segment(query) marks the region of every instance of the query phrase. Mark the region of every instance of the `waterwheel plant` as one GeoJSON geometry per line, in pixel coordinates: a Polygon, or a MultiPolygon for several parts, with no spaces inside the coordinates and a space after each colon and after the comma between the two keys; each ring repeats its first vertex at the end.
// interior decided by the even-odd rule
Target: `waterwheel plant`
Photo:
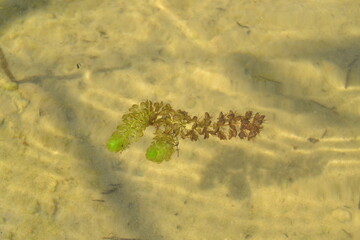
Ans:
{"type": "Polygon", "coordinates": [[[129,113],[122,116],[122,120],[115,131],[108,140],[107,145],[108,150],[112,152],[122,152],[132,143],[136,141],[142,136],[145,129],[149,126],[155,126],[155,137],[146,152],[146,158],[151,161],[159,163],[170,160],[179,143],[178,138],[189,139],[192,141],[198,141],[202,136],[205,140],[211,136],[217,137],[222,140],[232,139],[237,137],[250,140],[257,136],[263,127],[265,116],[259,113],[254,113],[248,110],[244,115],[240,115],[233,111],[226,113],[220,112],[216,120],[213,119],[207,111],[203,117],[191,116],[185,111],[181,110],[174,110],[170,104],[165,104],[162,102],[154,102],[147,100],[139,104],[135,104],[129,109],[129,113]]]}

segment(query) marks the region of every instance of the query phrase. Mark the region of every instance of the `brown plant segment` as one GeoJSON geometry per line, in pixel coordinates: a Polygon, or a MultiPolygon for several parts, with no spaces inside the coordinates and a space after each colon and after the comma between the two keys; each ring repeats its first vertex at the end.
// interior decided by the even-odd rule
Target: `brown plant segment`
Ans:
{"type": "MultiPolygon", "coordinates": [[[[262,125],[266,116],[259,113],[254,114],[250,111],[246,112],[245,115],[240,115],[231,110],[227,113],[220,112],[216,120],[213,119],[208,112],[205,112],[204,117],[191,116],[189,113],[183,110],[174,110],[170,104],[165,104],[161,102],[156,102],[154,103],[149,100],[140,104],[141,106],[145,106],[152,112],[149,125],[153,125],[156,130],[155,134],[165,133],[173,136],[174,137],[180,137],[184,139],[188,138],[192,141],[198,141],[202,135],[205,140],[211,136],[216,136],[221,140],[225,140],[235,138],[238,136],[241,139],[247,138],[248,140],[252,139],[258,135],[263,127],[262,125]]],[[[136,108],[137,104],[132,107],[136,108]]]]}

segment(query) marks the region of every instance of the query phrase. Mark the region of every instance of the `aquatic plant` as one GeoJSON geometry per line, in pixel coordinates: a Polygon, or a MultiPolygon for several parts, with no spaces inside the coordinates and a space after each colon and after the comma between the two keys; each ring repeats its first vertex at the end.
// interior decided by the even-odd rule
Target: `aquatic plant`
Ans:
{"type": "Polygon", "coordinates": [[[178,145],[178,138],[184,139],[188,138],[192,141],[198,141],[201,135],[205,140],[211,136],[217,137],[222,140],[232,139],[237,137],[250,140],[257,136],[263,127],[262,125],[265,119],[265,115],[248,111],[244,115],[240,115],[233,111],[224,114],[221,111],[217,119],[214,121],[208,112],[205,112],[204,117],[190,116],[186,111],[173,109],[170,104],[165,104],[162,102],[153,102],[148,100],[134,105],[129,109],[129,113],[122,116],[122,121],[107,142],[107,147],[110,152],[121,152],[127,148],[130,144],[136,141],[143,136],[143,131],[149,126],[155,126],[155,136],[146,153],[146,158],[151,161],[159,163],[170,160],[178,145]]]}

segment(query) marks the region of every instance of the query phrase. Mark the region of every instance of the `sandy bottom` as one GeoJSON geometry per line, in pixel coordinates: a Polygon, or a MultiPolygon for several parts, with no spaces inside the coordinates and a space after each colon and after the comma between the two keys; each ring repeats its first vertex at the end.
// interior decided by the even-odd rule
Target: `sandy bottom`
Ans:
{"type": "Polygon", "coordinates": [[[243,1],[139,0],[135,1],[103,0],[4,1],[0,2],[0,45],[20,88],[12,91],[3,86],[9,80],[0,68],[0,239],[9,240],[82,240],[111,239],[171,240],[308,239],[360,239],[360,58],[360,26],[358,1],[323,1],[251,0],[243,1]],[[236,140],[221,141],[215,138],[194,142],[180,139],[179,152],[168,162],[158,164],[148,161],[144,156],[146,147],[151,141],[153,129],[148,129],[143,138],[121,154],[107,152],[105,143],[131,105],[148,99],[170,103],[175,109],[183,109],[194,115],[203,115],[206,111],[213,115],[231,110],[242,113],[249,110],[266,114],[264,131],[252,141],[236,140]]]}

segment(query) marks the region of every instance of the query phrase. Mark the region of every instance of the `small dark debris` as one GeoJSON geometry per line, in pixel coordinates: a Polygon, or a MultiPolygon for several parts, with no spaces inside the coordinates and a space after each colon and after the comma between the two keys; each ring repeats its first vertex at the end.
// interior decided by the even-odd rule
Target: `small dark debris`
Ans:
{"type": "Polygon", "coordinates": [[[38,113],[40,117],[45,115],[45,112],[41,109],[39,109],[38,113]]]}
{"type": "Polygon", "coordinates": [[[114,240],[141,240],[138,238],[124,238],[113,236],[109,237],[104,237],[101,239],[114,240]]]}
{"type": "Polygon", "coordinates": [[[120,183],[116,183],[114,184],[110,184],[110,186],[115,187],[121,187],[121,184],[120,183]]]}
{"type": "Polygon", "coordinates": [[[113,188],[106,190],[102,191],[102,194],[110,194],[118,190],[116,189],[118,188],[113,188]]]}
{"type": "Polygon", "coordinates": [[[102,191],[102,194],[109,194],[113,193],[117,191],[120,186],[121,188],[121,185],[119,184],[110,184],[111,188],[110,188],[106,190],[102,191]]]}
{"type": "Polygon", "coordinates": [[[249,29],[249,27],[238,22],[236,22],[238,26],[242,27],[240,28],[245,28],[249,29]]]}
{"type": "Polygon", "coordinates": [[[352,238],[352,234],[347,231],[344,229],[341,230],[350,238],[352,238]]]}
{"type": "Polygon", "coordinates": [[[251,32],[250,27],[242,24],[238,22],[236,22],[237,25],[242,28],[247,29],[247,32],[245,33],[250,34],[251,32]]]}
{"type": "Polygon", "coordinates": [[[108,39],[109,38],[106,32],[104,31],[100,31],[102,30],[98,31],[101,37],[106,38],[104,39],[108,39]]]}
{"type": "Polygon", "coordinates": [[[251,237],[253,235],[249,234],[246,234],[244,237],[244,239],[247,239],[251,237]]]}
{"type": "Polygon", "coordinates": [[[307,140],[312,143],[314,144],[320,141],[319,140],[319,139],[311,137],[310,136],[307,140]]]}
{"type": "Polygon", "coordinates": [[[352,61],[348,64],[346,74],[344,86],[344,87],[346,90],[349,84],[350,79],[352,70],[353,68],[353,66],[358,60],[359,59],[357,55],[352,61]]]}
{"type": "Polygon", "coordinates": [[[325,129],[321,137],[321,139],[325,137],[327,134],[327,129],[325,129]]]}

